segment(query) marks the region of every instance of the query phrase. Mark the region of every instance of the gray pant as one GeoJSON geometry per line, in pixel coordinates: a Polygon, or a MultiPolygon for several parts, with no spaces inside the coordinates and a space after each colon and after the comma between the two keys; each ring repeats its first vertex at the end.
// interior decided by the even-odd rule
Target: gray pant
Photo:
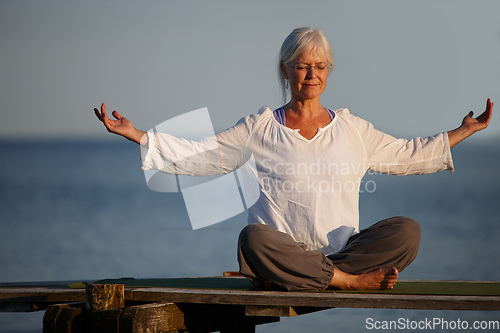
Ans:
{"type": "Polygon", "coordinates": [[[409,218],[403,217],[393,217],[381,221],[369,227],[350,237],[345,248],[338,252],[327,256],[320,251],[308,251],[305,245],[297,242],[289,235],[279,231],[270,226],[254,223],[247,226],[241,231],[238,242],[238,258],[241,274],[247,278],[258,288],[264,288],[264,281],[270,281],[279,287],[289,290],[322,290],[327,288],[333,276],[335,268],[350,274],[361,274],[383,267],[395,267],[400,271],[404,270],[416,257],[420,240],[420,228],[417,222],[409,218]]]}

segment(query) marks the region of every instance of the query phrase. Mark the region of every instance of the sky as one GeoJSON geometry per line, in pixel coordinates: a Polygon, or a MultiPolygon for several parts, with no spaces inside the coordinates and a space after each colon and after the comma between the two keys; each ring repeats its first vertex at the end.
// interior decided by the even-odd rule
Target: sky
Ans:
{"type": "Polygon", "coordinates": [[[354,114],[370,121],[379,129],[399,137],[427,136],[458,127],[463,117],[472,109],[478,115],[484,110],[488,96],[497,104],[489,129],[478,135],[480,139],[500,138],[500,0],[463,1],[443,0],[406,1],[402,0],[323,1],[110,1],[0,0],[0,140],[124,140],[106,132],[91,110],[105,101],[109,111],[116,110],[132,121],[135,127],[146,130],[173,117],[207,106],[216,132],[231,126],[242,117],[256,112],[264,105],[275,109],[283,104],[276,75],[277,54],[283,40],[296,27],[307,26],[323,30],[332,46],[336,63],[320,102],[330,109],[347,108],[354,114]]]}

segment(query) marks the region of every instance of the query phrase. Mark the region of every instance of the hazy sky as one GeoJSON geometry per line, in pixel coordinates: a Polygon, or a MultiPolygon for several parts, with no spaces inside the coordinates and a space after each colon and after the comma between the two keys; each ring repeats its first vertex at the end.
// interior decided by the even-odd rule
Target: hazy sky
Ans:
{"type": "Polygon", "coordinates": [[[172,117],[207,106],[217,131],[231,126],[241,117],[256,112],[263,104],[275,109],[282,104],[276,73],[276,60],[280,45],[293,28],[306,25],[322,29],[334,47],[335,65],[321,103],[332,109],[347,107],[354,113],[374,123],[377,128],[401,137],[426,136],[457,127],[468,111],[483,112],[488,96],[498,105],[489,130],[479,135],[483,138],[500,136],[500,1],[487,0],[473,1],[237,1],[30,1],[0,0],[0,113],[0,138],[55,138],[65,140],[77,138],[119,139],[108,134],[93,116],[92,109],[105,101],[110,111],[116,109],[131,120],[137,127],[145,130],[172,117]]]}

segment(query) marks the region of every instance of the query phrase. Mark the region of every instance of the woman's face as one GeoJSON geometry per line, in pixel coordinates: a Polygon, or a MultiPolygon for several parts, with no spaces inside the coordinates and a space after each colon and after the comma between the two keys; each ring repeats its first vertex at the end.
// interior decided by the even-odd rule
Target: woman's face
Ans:
{"type": "Polygon", "coordinates": [[[286,64],[282,64],[285,79],[288,79],[291,91],[292,100],[300,100],[300,101],[319,98],[326,87],[329,69],[326,58],[322,55],[318,53],[305,52],[298,57],[295,61],[286,64]]]}

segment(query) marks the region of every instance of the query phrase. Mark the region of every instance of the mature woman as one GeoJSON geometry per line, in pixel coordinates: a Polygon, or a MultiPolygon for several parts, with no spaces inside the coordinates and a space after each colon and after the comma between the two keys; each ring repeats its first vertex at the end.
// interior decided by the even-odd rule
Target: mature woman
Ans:
{"type": "Polygon", "coordinates": [[[167,134],[148,133],[135,129],[130,121],[113,111],[114,120],[108,119],[104,103],[95,113],[109,131],[141,144],[143,151],[143,169],[155,169],[174,174],[203,175],[228,172],[238,168],[251,152],[255,160],[260,193],[258,200],[248,211],[248,226],[242,230],[238,243],[238,258],[241,273],[259,288],[276,287],[292,290],[336,288],[341,289],[389,289],[393,287],[400,272],[412,262],[417,254],[420,237],[420,227],[414,220],[403,217],[388,218],[360,231],[358,205],[360,181],[367,170],[400,175],[421,174],[454,169],[450,148],[475,132],[488,127],[493,105],[488,99],[485,113],[474,119],[472,111],[464,118],[459,128],[427,138],[408,140],[398,139],[374,129],[370,123],[351,114],[347,109],[333,110],[323,107],[320,102],[333,62],[333,55],[327,40],[321,31],[307,28],[296,28],[285,40],[281,48],[278,67],[279,77],[285,98],[289,90],[291,98],[288,103],[273,111],[265,107],[257,113],[243,118],[234,126],[216,135],[217,150],[207,141],[197,142],[179,139],[167,134]],[[190,163],[191,156],[198,156],[196,163],[190,163]]]}

